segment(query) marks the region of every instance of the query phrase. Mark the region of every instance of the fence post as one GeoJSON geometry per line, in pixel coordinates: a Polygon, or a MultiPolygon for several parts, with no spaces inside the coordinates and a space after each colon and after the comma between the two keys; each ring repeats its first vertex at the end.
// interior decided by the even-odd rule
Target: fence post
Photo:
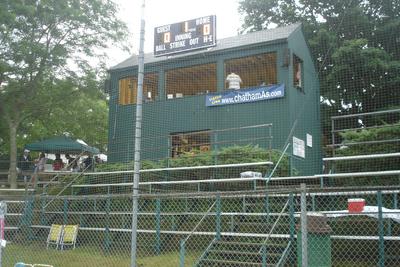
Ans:
{"type": "Polygon", "coordinates": [[[303,182],[301,185],[301,233],[302,253],[302,267],[308,267],[308,250],[307,229],[307,216],[306,195],[306,186],[303,182]]]}
{"type": "MultiPolygon", "coordinates": [[[[291,246],[290,251],[292,251],[291,250],[294,245],[295,230],[295,226],[294,207],[294,198],[293,193],[290,193],[289,196],[289,216],[290,234],[290,238],[291,246]]],[[[296,260],[293,258],[293,254],[290,252],[289,261],[291,263],[292,263],[296,260]]]]}
{"type": "Polygon", "coordinates": [[[267,257],[266,253],[267,254],[266,250],[266,246],[264,243],[262,246],[262,267],[267,267],[267,257]]]}
{"type": "MultiPolygon", "coordinates": [[[[0,204],[0,241],[6,240],[5,239],[4,233],[5,229],[5,222],[4,224],[5,217],[7,213],[7,204],[5,201],[1,201],[0,204]]],[[[2,244],[0,244],[0,267],[4,266],[2,264],[2,244]]]]}
{"type": "Polygon", "coordinates": [[[384,252],[385,254],[384,247],[384,226],[382,210],[382,193],[380,190],[377,192],[378,216],[378,222],[379,242],[379,266],[382,267],[385,265],[384,252]]]}
{"type": "Polygon", "coordinates": [[[160,198],[157,198],[156,201],[156,238],[155,251],[156,255],[158,255],[160,254],[161,246],[160,227],[161,229],[161,202],[160,198]]]}
{"type": "Polygon", "coordinates": [[[183,267],[184,267],[185,263],[185,245],[184,240],[181,240],[180,243],[180,265],[178,266],[183,267]]]}
{"type": "Polygon", "coordinates": [[[221,199],[219,194],[217,195],[216,204],[216,238],[218,241],[221,237],[221,199]]]}

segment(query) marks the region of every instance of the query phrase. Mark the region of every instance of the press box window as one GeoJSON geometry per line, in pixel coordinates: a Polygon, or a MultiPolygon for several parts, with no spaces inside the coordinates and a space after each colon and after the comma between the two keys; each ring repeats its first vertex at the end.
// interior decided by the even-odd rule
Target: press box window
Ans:
{"type": "Polygon", "coordinates": [[[210,150],[210,132],[206,131],[201,131],[199,132],[179,133],[171,134],[171,157],[177,157],[185,153],[190,153],[190,152],[194,153],[205,152],[210,150]]]}
{"type": "Polygon", "coordinates": [[[217,85],[216,72],[216,64],[212,63],[211,64],[207,64],[169,70],[166,73],[166,87],[167,99],[179,98],[187,96],[199,95],[204,94],[210,92],[216,92],[217,85]]]}
{"type": "Polygon", "coordinates": [[[303,87],[303,75],[304,77],[303,68],[303,62],[300,58],[295,55],[293,55],[293,85],[295,88],[302,89],[303,87]]]}
{"type": "MultiPolygon", "coordinates": [[[[136,104],[137,98],[137,88],[138,84],[137,77],[131,76],[119,80],[119,104],[121,105],[136,104]]],[[[153,101],[157,95],[158,89],[158,75],[154,73],[145,74],[143,84],[143,99],[146,103],[146,101],[153,101]]]]}
{"type": "MultiPolygon", "coordinates": [[[[225,61],[225,77],[231,73],[238,74],[242,81],[241,88],[263,85],[277,84],[277,57],[275,52],[271,53],[267,53],[246,57],[228,60],[225,61]]],[[[228,88],[228,84],[225,82],[225,88],[228,88]]]]}

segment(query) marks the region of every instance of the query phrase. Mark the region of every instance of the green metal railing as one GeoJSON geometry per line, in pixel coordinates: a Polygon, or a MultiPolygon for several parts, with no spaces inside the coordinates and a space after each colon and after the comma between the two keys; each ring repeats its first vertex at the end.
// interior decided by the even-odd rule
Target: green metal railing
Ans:
{"type": "MultiPolygon", "coordinates": [[[[220,237],[221,222],[220,220],[221,212],[220,207],[221,209],[221,202],[220,197],[218,194],[217,198],[202,217],[186,238],[181,240],[180,243],[180,267],[184,267],[185,265],[185,245],[190,238],[193,234],[198,228],[207,216],[211,214],[211,211],[215,205],[216,207],[216,235],[215,239],[219,239],[220,237]]],[[[212,242],[211,242],[209,246],[206,248],[210,247],[212,242]]],[[[204,252],[202,255],[206,254],[204,252]]]]}

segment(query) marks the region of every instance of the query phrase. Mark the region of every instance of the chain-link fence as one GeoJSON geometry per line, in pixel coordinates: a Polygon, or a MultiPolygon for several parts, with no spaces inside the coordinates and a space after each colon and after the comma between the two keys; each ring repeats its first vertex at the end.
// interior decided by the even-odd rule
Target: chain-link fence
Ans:
{"type": "MultiPolygon", "coordinates": [[[[307,255],[308,266],[396,266],[400,264],[398,253],[400,246],[399,234],[400,212],[398,208],[399,189],[363,190],[302,190],[298,189],[287,190],[224,192],[207,192],[188,194],[142,194],[139,201],[138,228],[138,266],[302,266],[303,256],[307,255]],[[302,237],[308,242],[306,255],[303,250],[302,237]],[[301,222],[306,217],[306,227],[302,227],[301,222]]],[[[128,195],[82,195],[57,197],[49,196],[29,196],[24,200],[5,200],[8,206],[5,233],[8,244],[3,250],[2,259],[3,266],[13,266],[16,262],[42,263],[58,266],[128,266],[130,262],[130,249],[132,214],[132,198],[128,195]],[[63,227],[60,239],[55,233],[57,225],[63,227]],[[71,232],[68,227],[77,225],[77,232],[71,232]]]]}
{"type": "Polygon", "coordinates": [[[7,206],[4,226],[0,218],[0,242],[3,228],[6,245],[0,244],[0,266],[48,265],[53,267],[86,266],[135,266],[133,251],[137,253],[137,266],[262,266],[340,266],[400,266],[400,211],[398,204],[400,173],[400,98],[399,1],[371,0],[268,1],[240,0],[238,6],[243,19],[242,31],[237,36],[215,39],[215,16],[205,16],[175,24],[172,18],[164,26],[155,28],[155,51],[144,56],[143,74],[136,55],[110,68],[101,78],[98,70],[89,70],[78,54],[93,55],[95,47],[104,47],[108,39],[122,40],[108,31],[123,37],[123,25],[114,17],[117,11],[111,1],[64,1],[0,1],[0,63],[0,198],[7,206]],[[196,44],[200,40],[209,44],[180,54],[174,53],[187,44],[196,44]],[[134,163],[140,164],[138,188],[134,188],[134,163]],[[77,66],[68,66],[73,59],[77,60],[77,66]],[[142,160],[134,162],[136,152],[142,160]],[[133,211],[138,200],[138,214],[133,211]]]}

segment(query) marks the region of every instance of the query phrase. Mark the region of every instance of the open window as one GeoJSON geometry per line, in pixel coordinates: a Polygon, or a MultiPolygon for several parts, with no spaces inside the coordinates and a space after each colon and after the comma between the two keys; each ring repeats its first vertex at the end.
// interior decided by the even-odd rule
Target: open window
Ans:
{"type": "Polygon", "coordinates": [[[196,95],[205,94],[209,92],[216,92],[217,88],[216,70],[216,66],[215,62],[210,64],[198,65],[196,66],[181,68],[174,69],[166,71],[165,78],[166,76],[166,89],[167,99],[179,98],[187,96],[191,96],[196,95]]]}
{"type": "MultiPolygon", "coordinates": [[[[137,77],[132,76],[126,77],[119,80],[119,104],[121,105],[136,104],[137,98],[137,90],[138,82],[137,77]]],[[[158,89],[158,74],[154,73],[149,73],[144,75],[143,88],[143,99],[146,103],[146,101],[153,101],[157,95],[158,89]]]]}
{"type": "MultiPolygon", "coordinates": [[[[242,58],[233,59],[225,61],[225,77],[232,73],[238,74],[242,82],[241,84],[241,88],[251,87],[255,86],[275,84],[277,83],[277,57],[275,52],[271,52],[242,58]]],[[[225,88],[228,88],[228,83],[225,83],[225,88]]]]}
{"type": "Polygon", "coordinates": [[[193,153],[200,152],[205,152],[210,150],[210,131],[196,131],[198,132],[175,133],[171,134],[171,157],[177,157],[184,153],[188,153],[193,152],[193,153]]]}
{"type": "Polygon", "coordinates": [[[303,91],[303,79],[304,75],[303,70],[303,62],[299,57],[294,54],[293,55],[293,86],[303,91]]]}

